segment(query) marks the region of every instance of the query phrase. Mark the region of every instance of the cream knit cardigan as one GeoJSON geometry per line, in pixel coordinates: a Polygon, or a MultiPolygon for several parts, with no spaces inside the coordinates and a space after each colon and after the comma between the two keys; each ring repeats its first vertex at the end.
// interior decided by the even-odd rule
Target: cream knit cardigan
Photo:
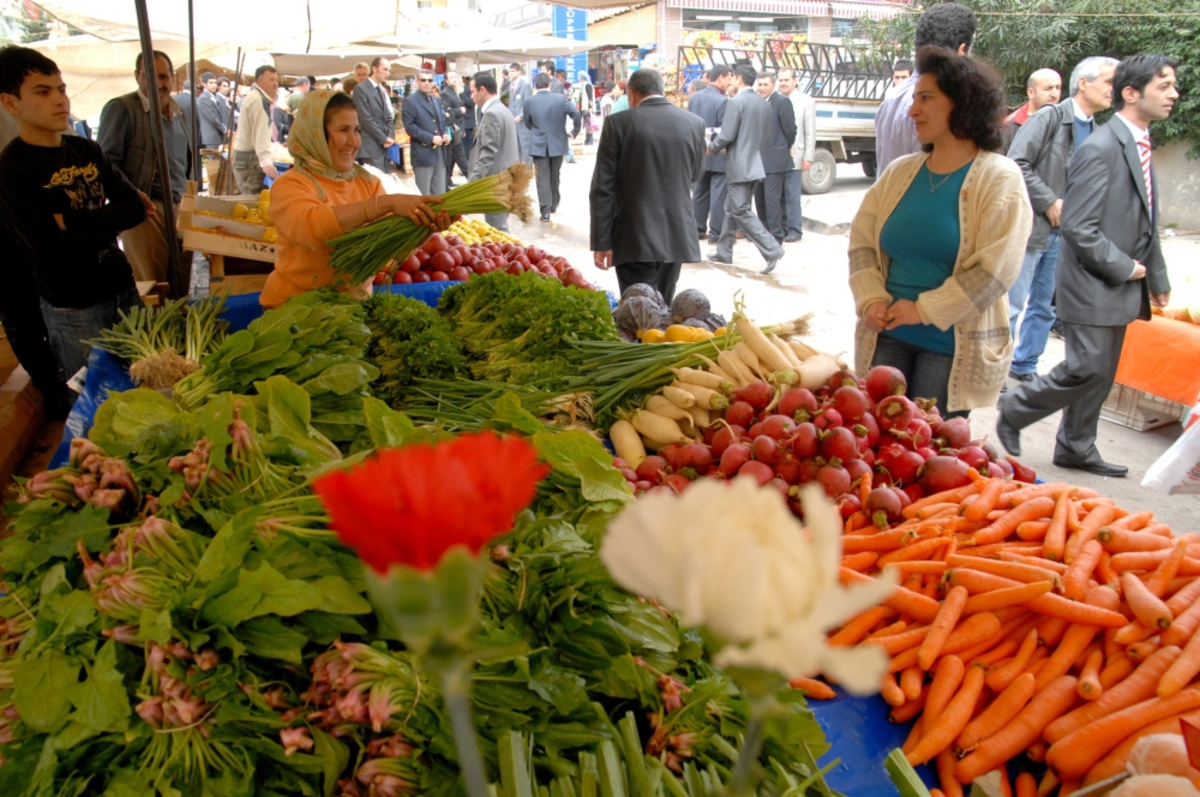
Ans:
{"type": "MultiPolygon", "coordinates": [[[[921,293],[916,304],[922,321],[943,330],[954,329],[955,351],[948,387],[948,406],[940,410],[953,412],[994,405],[1009,368],[1014,348],[1009,325],[1007,292],[1020,273],[1026,245],[1032,226],[1032,210],[1020,169],[1013,161],[996,153],[980,151],[965,177],[959,199],[960,245],[952,276],[937,288],[921,293]]],[[[886,288],[889,259],[879,244],[883,227],[928,156],[922,152],[895,160],[867,193],[850,231],[849,280],[858,319],[856,330],[856,368],[861,375],[869,370],[878,338],[863,322],[865,309],[877,301],[893,302],[886,288]]]]}

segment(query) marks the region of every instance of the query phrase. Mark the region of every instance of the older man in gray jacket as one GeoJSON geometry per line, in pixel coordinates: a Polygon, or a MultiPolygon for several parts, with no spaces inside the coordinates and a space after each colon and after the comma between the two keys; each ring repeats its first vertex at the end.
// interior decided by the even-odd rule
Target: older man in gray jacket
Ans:
{"type": "Polygon", "coordinates": [[[756,182],[766,178],[761,152],[767,140],[769,108],[767,101],[754,91],[758,73],[751,66],[744,65],[734,68],[731,87],[737,94],[726,106],[720,134],[707,148],[710,154],[726,151],[726,217],[716,251],[708,254],[709,261],[732,265],[734,245],[739,228],[754,243],[766,261],[762,274],[771,273],[783,255],[783,248],[765,227],[752,208],[756,182]]]}
{"type": "MultiPolygon", "coordinates": [[[[484,177],[498,174],[516,163],[520,157],[516,127],[512,114],[499,100],[496,81],[492,72],[478,72],[472,80],[471,95],[474,104],[479,110],[479,119],[469,159],[469,180],[473,181],[484,177]]],[[[491,227],[508,232],[507,212],[485,214],[485,220],[491,227]]]]}

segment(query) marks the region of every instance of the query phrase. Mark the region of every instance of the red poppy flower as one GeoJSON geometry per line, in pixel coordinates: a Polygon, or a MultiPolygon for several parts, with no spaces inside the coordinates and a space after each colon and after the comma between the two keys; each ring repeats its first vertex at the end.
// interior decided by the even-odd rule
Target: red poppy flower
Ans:
{"type": "Polygon", "coordinates": [[[550,469],[538,463],[535,449],[524,439],[487,432],[462,435],[450,441],[430,446],[418,445],[380,451],[357,467],[324,475],[312,484],[332,518],[331,525],[343,543],[353,548],[365,562],[383,575],[396,562],[424,570],[432,570],[450,546],[465,545],[475,554],[493,537],[512,528],[515,516],[533,500],[537,483],[550,469]]]}

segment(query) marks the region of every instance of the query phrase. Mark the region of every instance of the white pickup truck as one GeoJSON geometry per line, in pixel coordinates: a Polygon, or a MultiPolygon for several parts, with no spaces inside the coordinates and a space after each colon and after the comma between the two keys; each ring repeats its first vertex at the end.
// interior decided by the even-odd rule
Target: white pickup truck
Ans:
{"type": "Polygon", "coordinates": [[[796,76],[798,89],[816,99],[816,152],[813,165],[803,176],[803,190],[811,195],[827,192],[835,183],[837,163],[861,163],[865,175],[875,177],[875,116],[886,92],[892,85],[890,65],[866,60],[861,51],[846,46],[792,42],[769,42],[761,51],[739,48],[679,47],[677,96],[682,97],[684,88],[714,64],[735,65],[746,62],[759,71],[792,68],[796,76]]]}

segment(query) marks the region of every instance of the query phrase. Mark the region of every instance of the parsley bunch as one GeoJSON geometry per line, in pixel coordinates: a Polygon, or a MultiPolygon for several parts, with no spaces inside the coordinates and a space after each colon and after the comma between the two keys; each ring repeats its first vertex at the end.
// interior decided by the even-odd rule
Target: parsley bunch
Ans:
{"type": "Polygon", "coordinates": [[[451,324],[433,308],[418,300],[391,293],[376,293],[366,302],[367,322],[372,334],[367,349],[368,358],[379,368],[380,376],[373,385],[375,395],[392,406],[398,406],[409,396],[416,379],[453,379],[467,374],[467,358],[451,324]]]}

